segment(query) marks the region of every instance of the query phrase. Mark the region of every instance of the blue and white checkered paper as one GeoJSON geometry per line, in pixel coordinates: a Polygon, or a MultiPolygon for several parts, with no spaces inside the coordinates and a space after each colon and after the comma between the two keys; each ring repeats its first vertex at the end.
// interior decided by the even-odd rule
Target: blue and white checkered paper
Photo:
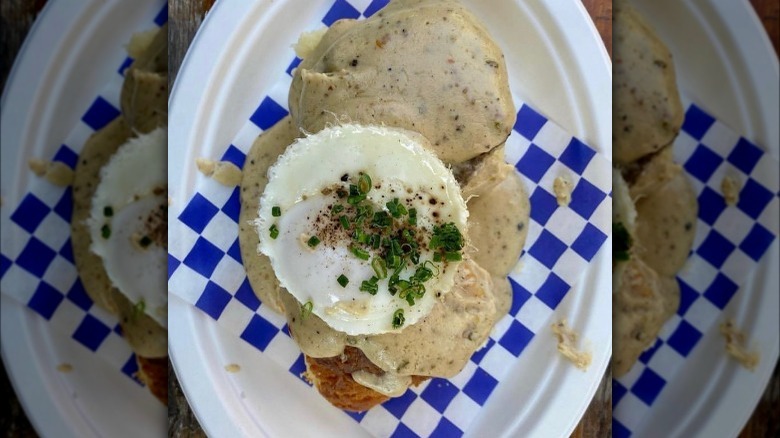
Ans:
{"type": "MultiPolygon", "coordinates": [[[[452,379],[433,379],[367,412],[347,414],[375,436],[413,436],[458,437],[466,431],[499,383],[537,333],[548,329],[554,311],[606,241],[611,221],[611,174],[609,161],[590,147],[568,134],[524,103],[515,101],[519,109],[516,126],[506,145],[506,159],[516,167],[530,195],[531,217],[526,248],[520,262],[522,269],[510,275],[514,296],[512,309],[497,325],[484,348],[475,353],[462,372],[452,379]],[[566,175],[573,184],[572,201],[568,208],[559,208],[552,192],[553,180],[560,175],[566,175]]],[[[289,336],[285,319],[258,300],[252,290],[242,265],[238,241],[239,189],[225,187],[199,174],[194,195],[182,206],[171,205],[170,213],[177,219],[169,221],[169,290],[207,314],[227,330],[246,341],[297,377],[305,370],[303,356],[289,336]]],[[[248,121],[221,155],[209,158],[229,161],[241,167],[255,138],[288,114],[286,105],[292,70],[299,62],[290,51],[292,62],[285,72],[280,71],[280,80],[260,101],[253,114],[247,114],[248,121]]],[[[388,1],[373,1],[364,8],[356,7],[357,1],[336,0],[321,22],[328,26],[338,18],[356,18],[370,16],[388,1]]]]}
{"type": "MultiPolygon", "coordinates": [[[[85,291],[75,267],[71,244],[72,188],[55,186],[40,178],[33,177],[28,191],[14,208],[3,208],[1,217],[3,234],[2,247],[0,254],[0,289],[3,294],[16,300],[48,321],[53,330],[70,334],[72,339],[105,360],[113,367],[141,384],[134,376],[138,369],[135,357],[126,341],[122,337],[117,318],[93,303],[85,291]]],[[[124,71],[133,61],[128,56],[118,68],[116,73],[95,98],[76,125],[51,158],[75,170],[79,152],[89,137],[120,115],[119,103],[124,71]]],[[[161,27],[167,20],[167,3],[155,17],[154,24],[161,27]]],[[[21,171],[29,171],[25,166],[21,171]]]]}
{"type": "MultiPolygon", "coordinates": [[[[735,133],[695,104],[687,106],[683,128],[674,145],[675,158],[683,167],[694,187],[699,203],[699,213],[693,249],[686,264],[677,277],[681,292],[681,301],[679,311],[666,323],[653,346],[644,352],[629,373],[613,381],[613,432],[615,437],[625,438],[641,428],[643,420],[666,385],[685,364],[686,360],[706,332],[714,328],[716,321],[721,321],[723,309],[733,299],[767,250],[775,243],[778,232],[779,191],[778,161],[751,142],[735,133]],[[740,181],[739,202],[734,206],[727,206],[720,188],[725,175],[740,181]]],[[[728,360],[724,354],[721,360],[728,360]]]]}

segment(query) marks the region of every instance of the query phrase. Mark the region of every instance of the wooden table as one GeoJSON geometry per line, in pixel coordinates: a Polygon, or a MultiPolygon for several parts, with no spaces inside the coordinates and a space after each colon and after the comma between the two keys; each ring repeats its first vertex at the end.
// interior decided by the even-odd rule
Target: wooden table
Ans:
{"type": "MultiPolygon", "coordinates": [[[[34,18],[46,0],[4,0],[0,5],[2,24],[0,28],[0,43],[2,47],[0,54],[0,88],[4,84],[14,58],[34,18]]],[[[169,0],[169,70],[171,81],[175,78],[184,55],[196,31],[214,0],[169,0]]],[[[777,407],[780,402],[780,367],[777,367],[769,384],[750,420],[740,435],[741,438],[777,436],[780,431],[780,414],[777,407]]],[[[571,437],[611,437],[611,369],[608,369],[587,412],[571,437]]],[[[0,372],[0,390],[2,397],[0,408],[0,433],[7,437],[32,437],[36,435],[20,406],[3,368],[0,372]]],[[[185,399],[171,368],[170,377],[169,435],[179,437],[198,437],[205,436],[185,399]]],[[[582,0],[602,37],[610,55],[612,51],[611,38],[612,3],[608,0],[582,0]]],[[[776,51],[780,46],[780,0],[751,0],[769,34],[776,51]]]]}

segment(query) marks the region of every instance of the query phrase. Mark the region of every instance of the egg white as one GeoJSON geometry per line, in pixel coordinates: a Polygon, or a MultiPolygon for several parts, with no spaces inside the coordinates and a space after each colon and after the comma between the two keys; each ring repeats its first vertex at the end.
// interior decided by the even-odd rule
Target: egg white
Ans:
{"type": "Polygon", "coordinates": [[[100,172],[100,182],[92,199],[91,213],[88,222],[92,242],[91,250],[101,258],[107,274],[113,285],[123,294],[162,326],[167,328],[167,290],[163,287],[167,274],[167,252],[164,247],[153,242],[144,247],[139,244],[139,236],[145,235],[144,223],[153,211],[167,206],[167,191],[160,192],[160,188],[166,188],[166,171],[167,130],[163,127],[149,133],[132,139],[120,147],[100,172]]]}
{"type": "MultiPolygon", "coordinates": [[[[407,208],[417,208],[417,230],[430,232],[434,225],[453,222],[465,237],[468,212],[458,184],[449,168],[427,148],[428,141],[417,133],[393,128],[348,124],[329,128],[294,142],[268,171],[268,183],[260,200],[259,217],[255,225],[259,236],[259,251],[269,257],[278,281],[301,303],[312,302],[312,311],[334,329],[352,335],[360,335],[400,331],[427,315],[437,300],[452,289],[457,262],[450,262],[425,284],[426,292],[412,307],[404,300],[389,293],[387,281],[380,281],[375,296],[359,290],[361,282],[375,274],[369,262],[358,259],[348,250],[352,240],[346,238],[337,242],[324,242],[312,249],[305,244],[306,237],[317,234],[314,221],[334,203],[334,194],[322,192],[335,184],[349,185],[341,180],[342,175],[355,176],[362,172],[371,177],[373,186],[366,196],[374,210],[387,210],[386,203],[398,197],[407,208]],[[404,311],[405,324],[398,329],[392,326],[393,315],[399,308],[404,311]],[[279,234],[275,240],[269,236],[272,224],[278,228],[279,234]],[[350,280],[345,288],[336,279],[343,274],[350,280]],[[273,206],[282,210],[280,218],[272,215],[273,206]]],[[[433,259],[432,251],[421,247],[420,263],[433,259]]],[[[412,273],[408,268],[401,278],[405,279],[412,273]]]]}

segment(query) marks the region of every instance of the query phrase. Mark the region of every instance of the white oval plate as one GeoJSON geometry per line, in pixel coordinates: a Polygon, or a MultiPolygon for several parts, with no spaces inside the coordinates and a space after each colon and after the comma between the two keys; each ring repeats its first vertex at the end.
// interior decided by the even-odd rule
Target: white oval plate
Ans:
{"type": "MultiPolygon", "coordinates": [[[[291,45],[302,31],[314,29],[333,1],[308,2],[304,9],[298,1],[266,1],[248,2],[218,2],[201,27],[183,63],[170,99],[169,163],[179,163],[169,168],[169,187],[173,202],[169,214],[174,218],[193,194],[196,174],[194,157],[219,155],[254,110],[256,104],[292,58],[291,45]]],[[[210,436],[310,436],[315,429],[318,436],[367,436],[367,432],[253,347],[225,330],[199,310],[173,295],[169,304],[170,352],[175,371],[198,419],[210,436]],[[230,374],[223,368],[228,364],[239,363],[242,371],[230,374]]],[[[487,24],[506,56],[512,91],[570,132],[609,156],[611,152],[611,64],[592,22],[579,0],[470,1],[463,2],[487,24]]],[[[538,336],[525,350],[513,372],[496,389],[466,435],[475,436],[523,435],[552,437],[567,436],[577,424],[597,388],[611,353],[611,267],[605,257],[597,257],[581,281],[556,310],[569,318],[587,340],[598,340],[592,366],[585,374],[559,358],[552,336],[538,336]]],[[[369,0],[352,0],[356,4],[369,5],[369,0]]]]}
{"type": "MultiPolygon", "coordinates": [[[[123,47],[135,31],[149,28],[161,5],[158,0],[123,2],[50,0],[34,24],[15,63],[4,91],[2,102],[2,178],[3,216],[7,216],[27,191],[28,183],[33,177],[26,164],[31,157],[51,157],[92,101],[125,58],[123,47]]],[[[167,410],[141,387],[63,333],[56,332],[38,315],[16,301],[3,295],[0,308],[2,328],[2,357],[17,395],[34,427],[41,436],[72,437],[119,437],[160,436],[165,432],[167,410]],[[74,369],[67,373],[55,371],[59,363],[70,363],[74,369]]]]}
{"type": "MultiPolygon", "coordinates": [[[[701,0],[688,2],[672,0],[637,0],[633,2],[672,51],[681,92],[728,126],[765,149],[777,160],[780,155],[779,113],[780,81],[777,57],[762,25],[749,3],[742,1],[701,0]]],[[[777,267],[780,262],[779,246],[776,241],[764,256],[749,282],[745,284],[724,310],[719,320],[733,316],[749,340],[761,349],[761,360],[755,372],[746,371],[725,355],[723,339],[716,326],[705,334],[672,381],[668,382],[656,400],[650,413],[632,437],[683,436],[736,436],[750,417],[774,370],[780,348],[780,324],[778,316],[780,283],[777,267]]]]}

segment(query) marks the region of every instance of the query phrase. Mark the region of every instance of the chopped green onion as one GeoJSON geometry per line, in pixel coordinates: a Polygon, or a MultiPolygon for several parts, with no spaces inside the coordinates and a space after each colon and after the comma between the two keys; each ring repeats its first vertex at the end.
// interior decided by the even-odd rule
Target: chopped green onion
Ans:
{"type": "Polygon", "coordinates": [[[442,255],[439,253],[435,253],[433,256],[433,261],[436,262],[441,262],[442,260],[442,255]]]}
{"type": "Polygon", "coordinates": [[[103,212],[105,217],[112,217],[114,213],[113,208],[110,206],[106,206],[105,208],[104,206],[103,212]]]}
{"type": "Polygon", "coordinates": [[[414,265],[419,264],[420,254],[418,251],[414,250],[410,253],[410,259],[414,265]]]}
{"type": "Polygon", "coordinates": [[[630,251],[632,244],[631,236],[623,224],[618,222],[612,224],[613,240],[613,259],[620,261],[627,261],[630,257],[630,251]]]}
{"type": "Polygon", "coordinates": [[[331,210],[333,214],[337,214],[344,210],[344,206],[340,204],[334,204],[331,208],[331,210]]]}
{"type": "Polygon", "coordinates": [[[276,225],[277,224],[272,224],[270,228],[269,229],[270,238],[275,239],[278,237],[279,233],[279,231],[276,225]]]}
{"type": "Polygon", "coordinates": [[[369,241],[369,236],[361,229],[356,229],[354,233],[353,234],[353,238],[358,242],[362,244],[367,244],[369,241]]]}
{"type": "Polygon", "coordinates": [[[321,242],[319,238],[316,236],[312,236],[308,239],[307,243],[309,247],[314,248],[321,242]]]}
{"type": "Polygon", "coordinates": [[[386,261],[378,257],[374,257],[371,263],[373,269],[379,279],[383,279],[387,277],[387,266],[386,261]]]}
{"type": "Polygon", "coordinates": [[[301,308],[301,319],[305,319],[309,314],[311,314],[313,308],[313,304],[311,300],[308,300],[301,308]]]}
{"type": "Polygon", "coordinates": [[[373,226],[381,228],[389,227],[392,223],[392,220],[388,213],[383,211],[379,211],[374,213],[372,224],[373,226]]]}
{"type": "Polygon", "coordinates": [[[403,309],[399,309],[394,312],[392,322],[393,328],[399,328],[403,326],[405,322],[404,314],[403,309]]]}
{"type": "Polygon", "coordinates": [[[417,223],[417,212],[416,208],[410,208],[408,212],[409,216],[408,217],[408,223],[411,225],[416,225],[417,223]]]}
{"type": "Polygon", "coordinates": [[[370,190],[372,183],[371,179],[369,175],[361,172],[358,183],[358,189],[359,193],[364,195],[368,193],[370,190]]]}
{"type": "Polygon", "coordinates": [[[349,282],[349,280],[345,275],[341,274],[337,279],[337,281],[342,287],[346,287],[349,282]]]}
{"type": "Polygon", "coordinates": [[[281,210],[279,206],[276,206],[272,207],[272,216],[275,217],[280,217],[281,215],[281,210]]]}
{"type": "Polygon", "coordinates": [[[101,235],[104,239],[108,239],[110,237],[111,233],[111,228],[109,227],[110,226],[106,224],[102,226],[101,231],[101,235]]]}
{"type": "Polygon", "coordinates": [[[404,205],[400,204],[398,198],[394,198],[391,202],[386,203],[386,206],[391,215],[395,218],[399,218],[403,215],[407,214],[407,211],[404,205]]]}
{"type": "Polygon", "coordinates": [[[401,257],[397,255],[391,254],[387,256],[386,260],[388,268],[395,269],[401,266],[401,257]]]}
{"type": "Polygon", "coordinates": [[[368,260],[370,256],[368,252],[362,249],[352,246],[350,246],[350,251],[358,258],[362,260],[368,260]]]}
{"type": "Polygon", "coordinates": [[[132,319],[136,319],[142,315],[144,313],[145,309],[145,301],[146,300],[142,299],[136,303],[133,307],[132,319]]]}
{"type": "Polygon", "coordinates": [[[370,243],[372,248],[377,249],[380,247],[381,241],[381,236],[376,234],[370,236],[370,243]]]}
{"type": "Polygon", "coordinates": [[[421,282],[425,282],[432,278],[433,274],[432,270],[431,270],[424,266],[419,266],[421,267],[418,267],[414,275],[413,276],[414,279],[419,281],[421,282]]]}
{"type": "Polygon", "coordinates": [[[464,245],[463,237],[456,225],[451,222],[440,226],[434,226],[433,234],[429,243],[429,247],[434,250],[442,247],[446,252],[458,251],[462,249],[464,245]]]}
{"type": "Polygon", "coordinates": [[[339,219],[341,226],[345,229],[349,229],[350,223],[349,224],[349,219],[344,215],[343,215],[339,217],[339,219]]]}
{"type": "Polygon", "coordinates": [[[359,289],[360,291],[367,292],[372,295],[374,295],[378,292],[377,277],[373,277],[369,280],[363,281],[359,289]]]}
{"type": "Polygon", "coordinates": [[[448,261],[458,261],[462,260],[462,256],[460,252],[449,252],[445,253],[445,259],[448,261]]]}

